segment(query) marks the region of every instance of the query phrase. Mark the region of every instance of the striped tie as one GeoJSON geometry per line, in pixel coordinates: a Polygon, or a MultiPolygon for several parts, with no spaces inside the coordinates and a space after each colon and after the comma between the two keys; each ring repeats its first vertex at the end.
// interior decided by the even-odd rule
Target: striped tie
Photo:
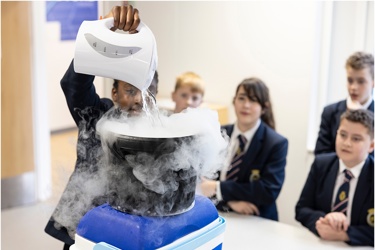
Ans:
{"type": "Polygon", "coordinates": [[[349,185],[350,180],[354,177],[352,173],[348,170],[344,170],[345,177],[343,183],[338,190],[333,208],[332,209],[333,212],[341,212],[345,214],[346,216],[347,207],[348,203],[349,185]]]}
{"type": "Polygon", "coordinates": [[[244,154],[245,154],[244,149],[247,142],[247,141],[246,137],[240,134],[237,138],[238,138],[239,142],[239,146],[231,162],[231,164],[228,169],[226,179],[228,180],[232,180],[236,181],[238,178],[237,174],[239,171],[240,170],[239,165],[241,164],[244,154]]]}

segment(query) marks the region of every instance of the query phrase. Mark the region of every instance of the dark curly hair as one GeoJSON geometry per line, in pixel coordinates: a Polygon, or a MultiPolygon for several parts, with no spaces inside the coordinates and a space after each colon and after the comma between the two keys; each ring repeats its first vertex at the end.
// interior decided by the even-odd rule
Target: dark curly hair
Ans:
{"type": "MultiPolygon", "coordinates": [[[[156,83],[157,86],[159,81],[158,75],[158,73],[156,70],[153,78],[153,81],[157,82],[156,83]]],[[[113,88],[118,89],[119,80],[115,79],[114,78],[113,87],[113,88]]]]}
{"type": "Polygon", "coordinates": [[[351,110],[349,109],[341,115],[340,120],[341,122],[344,118],[345,119],[354,123],[359,123],[366,127],[371,138],[372,140],[374,137],[374,115],[372,111],[360,109],[356,110],[351,110]]]}

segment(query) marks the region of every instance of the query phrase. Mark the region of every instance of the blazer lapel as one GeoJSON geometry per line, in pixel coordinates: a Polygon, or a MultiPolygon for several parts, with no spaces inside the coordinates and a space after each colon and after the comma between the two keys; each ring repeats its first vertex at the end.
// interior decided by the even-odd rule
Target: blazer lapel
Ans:
{"type": "MultiPolygon", "coordinates": [[[[244,178],[248,180],[249,176],[248,171],[249,173],[253,162],[256,158],[257,157],[262,146],[262,143],[265,131],[265,126],[261,121],[261,123],[254,135],[248,149],[243,157],[243,161],[241,162],[239,166],[240,170],[238,174],[240,180],[244,178]]],[[[229,126],[225,126],[224,128],[226,129],[228,135],[231,137],[234,129],[233,125],[229,126]]]]}
{"type": "Polygon", "coordinates": [[[333,193],[336,181],[337,176],[339,169],[339,163],[338,158],[336,158],[334,164],[328,170],[327,177],[325,181],[324,182],[325,184],[323,189],[325,194],[326,194],[323,199],[323,200],[327,202],[322,202],[324,205],[324,211],[331,211],[332,209],[332,202],[333,196],[337,195],[333,193]]]}
{"type": "Polygon", "coordinates": [[[332,127],[333,131],[330,131],[335,135],[334,138],[336,138],[336,132],[339,127],[340,119],[341,115],[347,110],[346,101],[342,101],[338,106],[337,109],[337,113],[336,111],[334,117],[333,121],[335,121],[334,127],[333,125],[332,127]]]}
{"type": "Polygon", "coordinates": [[[234,125],[233,124],[231,125],[223,126],[222,129],[224,129],[229,137],[231,137],[232,134],[234,129],[234,125]]]}
{"type": "Polygon", "coordinates": [[[374,112],[374,101],[373,99],[369,107],[368,106],[368,110],[374,112]]]}
{"type": "Polygon", "coordinates": [[[371,189],[367,188],[374,184],[372,184],[371,178],[374,174],[370,172],[369,159],[367,159],[360,174],[357,184],[356,190],[353,198],[352,205],[351,220],[354,224],[355,223],[359,220],[360,212],[362,209],[362,207],[366,200],[369,199],[370,190],[371,189]],[[360,205],[355,205],[353,204],[362,204],[360,205]]]}
{"type": "Polygon", "coordinates": [[[255,133],[252,139],[248,149],[246,152],[246,154],[244,156],[243,163],[241,164],[246,164],[247,166],[251,166],[253,162],[256,158],[257,157],[259,152],[262,147],[263,140],[265,131],[265,126],[262,121],[259,127],[255,133]]]}

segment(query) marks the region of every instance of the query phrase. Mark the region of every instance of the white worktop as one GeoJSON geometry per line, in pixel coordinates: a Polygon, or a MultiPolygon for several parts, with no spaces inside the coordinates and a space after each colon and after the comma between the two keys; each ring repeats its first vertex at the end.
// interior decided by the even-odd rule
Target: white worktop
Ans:
{"type": "Polygon", "coordinates": [[[223,250],[246,249],[288,249],[286,250],[295,249],[301,250],[310,249],[356,249],[375,249],[372,247],[353,247],[342,242],[325,241],[316,236],[306,228],[302,227],[294,226],[283,223],[270,220],[255,216],[247,216],[234,213],[219,213],[226,221],[226,228],[224,233],[223,250]]]}

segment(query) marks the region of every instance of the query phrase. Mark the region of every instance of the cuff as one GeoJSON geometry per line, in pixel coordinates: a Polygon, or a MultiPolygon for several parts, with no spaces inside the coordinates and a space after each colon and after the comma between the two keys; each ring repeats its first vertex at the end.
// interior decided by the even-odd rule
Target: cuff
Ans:
{"type": "Polygon", "coordinates": [[[216,181],[216,197],[218,201],[222,201],[223,200],[220,187],[220,181],[216,181]]]}

